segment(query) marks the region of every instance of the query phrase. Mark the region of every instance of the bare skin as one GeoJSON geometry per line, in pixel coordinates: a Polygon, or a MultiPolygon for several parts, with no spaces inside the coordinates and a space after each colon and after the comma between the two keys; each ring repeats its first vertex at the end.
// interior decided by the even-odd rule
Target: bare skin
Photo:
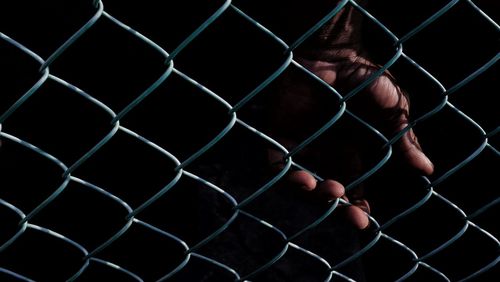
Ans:
{"type": "MultiPolygon", "coordinates": [[[[352,7],[346,7],[317,33],[310,42],[297,52],[299,56],[294,59],[327,83],[340,91],[343,95],[363,82],[379,69],[377,65],[365,57],[359,42],[360,24],[360,19],[352,7]]],[[[348,108],[363,113],[363,117],[390,138],[396,133],[407,127],[409,120],[409,99],[405,92],[398,86],[390,73],[386,71],[356,95],[352,102],[348,103],[348,108]]],[[[278,134],[278,140],[290,150],[304,140],[297,140],[295,135],[290,133],[304,125],[294,121],[306,120],[317,105],[310,85],[296,77],[285,77],[281,85],[280,94],[277,100],[276,110],[271,119],[271,130],[275,129],[278,134]]],[[[342,198],[353,205],[344,207],[344,213],[347,219],[355,228],[364,229],[369,225],[368,215],[371,209],[368,202],[361,193],[357,193],[356,197],[349,199],[342,184],[335,180],[329,178],[319,183],[310,173],[300,170],[289,172],[285,177],[288,184],[292,187],[304,190],[326,201],[342,198]]],[[[394,145],[395,154],[403,163],[425,175],[430,175],[433,171],[433,164],[423,152],[413,131],[409,130],[394,145]]],[[[270,162],[280,169],[283,163],[283,156],[281,152],[270,150],[268,154],[270,162]]]]}

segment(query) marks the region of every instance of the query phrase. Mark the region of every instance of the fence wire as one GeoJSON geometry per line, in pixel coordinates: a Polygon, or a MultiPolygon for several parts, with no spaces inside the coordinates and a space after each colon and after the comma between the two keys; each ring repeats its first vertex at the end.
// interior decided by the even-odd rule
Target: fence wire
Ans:
{"type": "MultiPolygon", "coordinates": [[[[475,220],[486,214],[494,218],[500,199],[497,195],[473,210],[463,208],[452,199],[436,191],[435,187],[455,176],[487,151],[498,162],[499,152],[492,141],[500,130],[497,121],[487,130],[449,100],[450,96],[477,79],[481,74],[493,68],[500,57],[498,52],[473,71],[447,87],[426,68],[404,51],[403,46],[410,45],[414,38],[451,12],[457,4],[461,4],[488,23],[498,34],[499,25],[473,1],[450,1],[405,34],[397,35],[355,1],[344,0],[293,42],[286,42],[256,20],[239,5],[228,0],[220,2],[210,15],[174,48],[166,48],[127,24],[127,18],[116,18],[105,9],[106,1],[92,1],[93,13],[79,29],[60,43],[53,52],[42,56],[31,49],[16,34],[0,31],[3,48],[2,61],[6,61],[10,53],[4,50],[16,50],[24,60],[36,65],[37,73],[28,90],[11,100],[4,98],[7,104],[0,116],[3,167],[9,167],[8,151],[12,149],[15,160],[29,159],[11,169],[21,169],[23,175],[36,183],[43,183],[44,174],[50,174],[52,178],[50,193],[41,195],[38,186],[22,187],[23,179],[7,182],[8,176],[2,172],[0,198],[0,280],[29,281],[44,280],[40,273],[51,270],[51,281],[65,280],[70,281],[87,279],[94,272],[109,275],[109,281],[161,281],[174,279],[192,265],[201,264],[210,265],[230,281],[252,281],[292,252],[314,260],[326,273],[320,281],[354,281],[342,268],[384,244],[396,249],[408,260],[405,272],[398,275],[397,281],[416,279],[417,270],[429,273],[437,281],[471,280],[495,268],[499,260],[500,243],[497,236],[475,220]],[[333,200],[325,211],[314,220],[291,233],[283,230],[252,213],[247,207],[268,191],[291,169],[304,167],[292,159],[341,120],[352,118],[383,144],[383,154],[372,167],[345,187],[349,191],[380,171],[392,157],[392,146],[405,132],[446,111],[451,111],[468,127],[474,128],[480,141],[473,151],[434,179],[421,176],[425,193],[389,219],[380,223],[371,215],[371,237],[359,250],[339,261],[333,262],[301,245],[300,240],[307,232],[316,228],[336,213],[338,206],[350,204],[342,199],[333,200]],[[279,46],[283,55],[279,65],[250,91],[236,101],[231,102],[174,66],[176,59],[200,36],[226,13],[232,13],[279,46]],[[66,80],[64,71],[56,76],[50,69],[57,61],[66,59],[65,55],[89,31],[101,28],[98,23],[105,19],[128,33],[134,40],[146,45],[161,63],[161,73],[131,99],[119,106],[102,101],[76,79],[66,80]],[[347,5],[352,5],[369,21],[383,31],[392,42],[394,50],[392,57],[366,81],[348,93],[339,93],[294,60],[293,51],[347,5]],[[309,137],[291,151],[243,118],[239,114],[288,68],[295,67],[331,92],[341,103],[331,119],[309,137]],[[156,90],[174,80],[173,76],[193,87],[227,112],[224,125],[208,142],[185,157],[171,153],[170,149],[127,126],[126,117],[148,101],[156,90]],[[350,110],[346,102],[397,62],[409,63],[439,89],[438,104],[416,118],[400,133],[389,139],[350,110]],[[61,150],[79,151],[80,144],[64,144],[65,148],[50,148],[15,135],[16,130],[10,127],[9,119],[25,108],[48,85],[62,89],[95,112],[95,119],[103,123],[98,143],[73,159],[57,154],[61,150]],[[264,142],[279,149],[287,158],[283,169],[246,197],[239,199],[212,181],[191,170],[190,166],[228,136],[236,127],[240,127],[264,142]],[[167,167],[159,170],[170,178],[156,190],[122,199],[122,191],[95,184],[91,178],[74,176],[76,171],[94,159],[108,145],[118,138],[128,138],[163,159],[167,167]],[[230,217],[198,242],[188,244],[186,239],[141,217],[159,201],[169,197],[169,192],[185,180],[197,182],[225,200],[230,206],[230,217]],[[110,209],[120,209],[120,217],[113,215],[108,223],[116,227],[112,234],[97,227],[86,232],[100,235],[101,241],[89,243],[85,239],[86,234],[65,234],[65,230],[54,230],[34,223],[39,215],[52,206],[62,205],[58,200],[68,190],[76,190],[95,195],[110,209]],[[218,238],[236,222],[242,220],[250,221],[278,237],[283,242],[271,256],[250,271],[244,272],[215,258],[207,256],[200,250],[218,238]],[[451,209],[462,227],[424,253],[415,250],[406,242],[391,234],[391,227],[406,220],[414,213],[424,208],[432,200],[451,209]],[[457,277],[451,269],[444,270],[434,264],[434,258],[461,241],[469,230],[474,230],[492,255],[478,268],[457,277]],[[43,261],[49,257],[57,245],[65,250],[59,265],[70,261],[74,264],[66,270],[56,266],[53,270],[42,269],[43,261]],[[126,240],[130,234],[138,234],[147,242],[153,242],[156,248],[141,251],[141,246],[135,246],[126,240]],[[106,259],[105,252],[112,249],[127,258],[127,251],[136,250],[140,255],[117,262],[106,259]],[[140,272],[133,264],[157,259],[158,264],[155,270],[140,272]],[[13,195],[6,187],[16,187],[21,195],[13,195]],[[30,162],[42,172],[33,174],[30,170],[30,162]],[[24,251],[29,256],[19,256],[24,251]]],[[[95,216],[90,212],[98,203],[82,202],[87,217],[95,216]]],[[[69,217],[62,221],[68,226],[79,226],[78,219],[69,217]]],[[[58,138],[64,142],[68,133],[62,132],[58,138]]],[[[490,183],[491,189],[498,190],[497,183],[490,183]]],[[[78,199],[64,206],[78,205],[78,199]]],[[[126,162],[129,157],[124,157],[116,162],[126,162]]],[[[97,216],[108,217],[106,210],[97,216]]],[[[89,122],[94,117],[84,117],[89,122]]]]}

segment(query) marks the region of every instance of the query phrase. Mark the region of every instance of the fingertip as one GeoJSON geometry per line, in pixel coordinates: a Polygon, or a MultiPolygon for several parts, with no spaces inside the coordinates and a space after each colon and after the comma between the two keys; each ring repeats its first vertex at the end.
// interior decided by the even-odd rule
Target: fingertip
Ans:
{"type": "Polygon", "coordinates": [[[346,207],[345,212],[348,220],[356,229],[361,230],[366,229],[369,225],[370,222],[368,216],[360,207],[353,205],[350,206],[346,207]]]}
{"type": "Polygon", "coordinates": [[[427,156],[421,151],[416,148],[414,149],[406,152],[405,156],[406,160],[409,164],[411,166],[415,168],[425,175],[431,175],[434,171],[434,166],[433,164],[427,156]]]}
{"type": "Polygon", "coordinates": [[[425,162],[424,160],[424,164],[425,163],[423,167],[422,168],[422,172],[423,172],[428,176],[433,174],[434,170],[434,165],[427,156],[426,157],[424,153],[425,162]]]}
{"type": "Polygon", "coordinates": [[[423,151],[412,129],[410,129],[402,138],[399,143],[400,149],[404,156],[406,162],[412,167],[418,170],[425,175],[431,175],[435,169],[433,164],[423,151]]]}
{"type": "Polygon", "coordinates": [[[315,178],[309,173],[303,170],[298,170],[300,171],[291,171],[287,177],[288,181],[289,181],[307,191],[310,191],[316,188],[316,184],[317,182],[315,178]]]}
{"type": "Polygon", "coordinates": [[[345,193],[345,189],[343,185],[335,180],[327,179],[319,184],[318,189],[321,196],[325,197],[329,200],[337,199],[338,198],[342,197],[345,193]]]}

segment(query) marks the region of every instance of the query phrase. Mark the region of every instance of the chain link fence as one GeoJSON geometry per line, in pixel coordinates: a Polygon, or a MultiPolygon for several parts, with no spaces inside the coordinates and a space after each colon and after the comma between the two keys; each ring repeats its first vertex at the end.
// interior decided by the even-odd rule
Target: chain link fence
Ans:
{"type": "MultiPolygon", "coordinates": [[[[498,138],[497,90],[498,58],[498,6],[487,1],[433,1],[409,3],[388,0],[372,8],[347,0],[292,11],[309,12],[296,28],[285,26],[302,15],[293,13],[287,3],[258,1],[171,1],[76,1],[10,1],[0,4],[0,59],[2,63],[0,109],[1,138],[0,159],[0,281],[404,281],[494,281],[498,279],[499,239],[498,138]],[[300,153],[319,140],[348,134],[347,142],[362,139],[364,170],[343,182],[349,192],[362,184],[373,201],[370,228],[359,232],[338,223],[341,206],[350,204],[340,198],[318,208],[284,196],[277,187],[281,179],[289,170],[307,168],[321,181],[322,171],[300,158],[300,153]],[[294,51],[345,6],[355,7],[369,28],[369,45],[384,63],[365,83],[348,93],[339,93],[294,60],[294,51]],[[311,125],[311,135],[289,152],[265,127],[264,106],[272,95],[274,82],[290,70],[300,74],[332,99],[327,117],[311,125]],[[412,95],[412,123],[398,135],[386,137],[349,108],[349,100],[388,68],[412,95]],[[437,165],[432,177],[416,175],[393,166],[392,146],[409,128],[415,128],[425,149],[437,165]],[[272,175],[264,169],[266,148],[274,148],[287,156],[284,169],[272,175]]],[[[335,150],[348,150],[343,143],[335,144],[335,150]]]]}

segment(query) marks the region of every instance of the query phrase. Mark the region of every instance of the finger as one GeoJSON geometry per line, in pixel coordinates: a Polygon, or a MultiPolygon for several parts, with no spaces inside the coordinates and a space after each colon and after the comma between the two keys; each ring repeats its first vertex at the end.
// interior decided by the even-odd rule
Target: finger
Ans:
{"type": "MultiPolygon", "coordinates": [[[[365,98],[354,105],[366,114],[367,120],[371,120],[376,125],[384,132],[391,135],[401,131],[408,125],[410,105],[408,94],[397,85],[394,78],[387,70],[386,72],[371,83],[369,87],[358,97],[365,98]]],[[[401,154],[404,161],[412,167],[427,175],[432,174],[434,167],[432,163],[429,159],[423,152],[412,130],[408,130],[396,143],[396,150],[401,154]]],[[[372,75],[375,70],[373,66],[369,62],[365,62],[365,65],[357,68],[349,78],[349,82],[353,85],[357,85],[372,75]]]]}
{"type": "Polygon", "coordinates": [[[328,179],[318,184],[316,189],[315,190],[319,198],[324,199],[328,201],[331,201],[341,197],[345,194],[345,190],[344,186],[340,183],[334,180],[333,180],[328,179]]]}
{"type": "MultiPolygon", "coordinates": [[[[320,198],[328,200],[334,200],[342,197],[344,200],[349,201],[345,195],[345,189],[343,185],[336,181],[328,179],[318,184],[315,178],[308,172],[302,170],[290,172],[287,178],[288,181],[306,191],[314,191],[320,198]]],[[[346,206],[344,212],[347,220],[357,229],[361,230],[367,228],[369,225],[369,219],[367,215],[371,210],[367,201],[363,199],[353,201],[352,205],[346,206]]]]}
{"type": "Polygon", "coordinates": [[[359,208],[364,212],[367,214],[370,214],[371,209],[370,208],[369,202],[365,199],[356,199],[358,200],[354,200],[350,202],[355,206],[359,208]]]}
{"type": "Polygon", "coordinates": [[[319,183],[319,185],[317,181],[311,174],[305,171],[301,170],[302,171],[293,171],[287,176],[287,180],[295,186],[297,186],[306,191],[314,191],[316,196],[322,200],[330,201],[342,197],[345,193],[344,186],[340,183],[334,180],[328,179],[319,183]]]}
{"type": "Polygon", "coordinates": [[[367,214],[369,213],[369,203],[365,200],[356,200],[350,206],[346,206],[344,211],[346,218],[356,229],[361,230],[365,229],[369,226],[370,222],[367,214]]]}
{"type": "Polygon", "coordinates": [[[397,148],[401,153],[404,160],[408,164],[421,172],[426,175],[431,175],[434,170],[434,166],[430,160],[423,152],[417,138],[411,128],[408,132],[406,132],[396,144],[397,148]]]}
{"type": "MultiPolygon", "coordinates": [[[[386,121],[386,127],[390,132],[395,133],[399,132],[408,126],[409,119],[410,103],[408,95],[394,82],[394,79],[389,74],[378,79],[385,83],[378,83],[378,86],[372,89],[374,95],[381,99],[377,102],[382,106],[386,121]]],[[[429,175],[433,173],[434,167],[431,161],[424,153],[412,129],[410,129],[400,138],[396,144],[396,148],[402,155],[405,162],[425,175],[429,175]]]]}
{"type": "Polygon", "coordinates": [[[299,187],[304,190],[307,191],[311,191],[315,189],[317,185],[317,182],[315,178],[309,173],[303,170],[298,170],[300,171],[295,171],[289,172],[289,173],[286,178],[287,182],[288,181],[295,186],[299,187]]]}

